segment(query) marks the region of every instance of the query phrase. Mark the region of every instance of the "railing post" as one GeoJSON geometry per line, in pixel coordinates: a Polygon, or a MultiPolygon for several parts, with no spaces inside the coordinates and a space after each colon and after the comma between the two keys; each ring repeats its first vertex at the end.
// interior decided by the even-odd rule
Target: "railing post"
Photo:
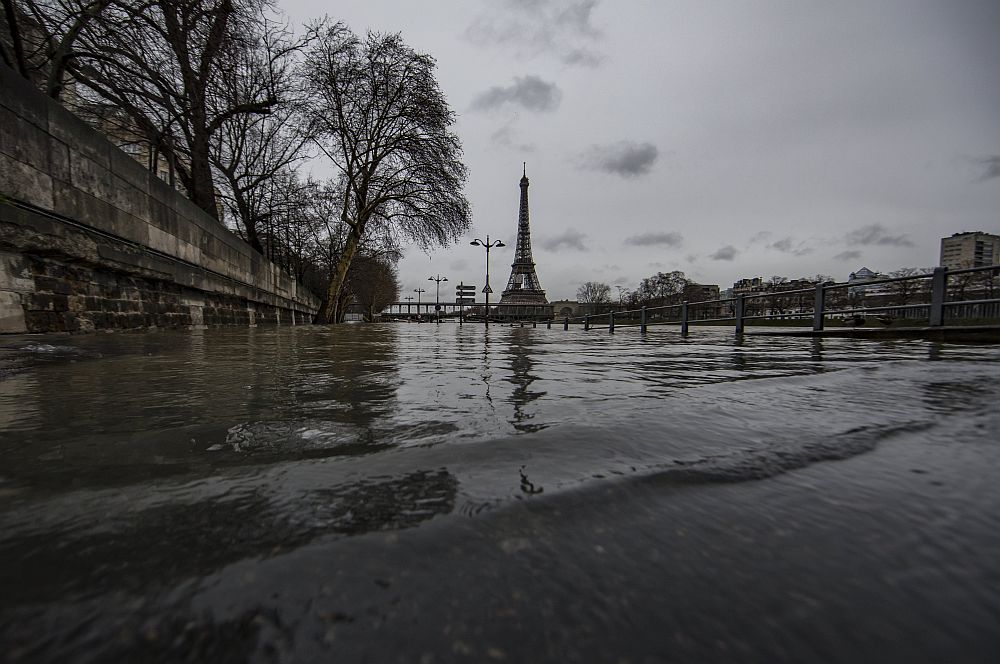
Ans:
{"type": "Polygon", "coordinates": [[[821,283],[817,283],[815,289],[814,310],[813,331],[822,331],[824,328],[825,314],[825,286],[821,283]]]}
{"type": "Polygon", "coordinates": [[[944,305],[946,296],[947,284],[947,267],[936,267],[933,271],[931,281],[931,301],[929,313],[929,325],[933,327],[943,326],[944,322],[944,305]]]}
{"type": "Polygon", "coordinates": [[[569,324],[569,320],[568,315],[564,317],[563,327],[564,331],[568,330],[569,324]]]}
{"type": "Polygon", "coordinates": [[[545,329],[551,329],[552,325],[552,319],[548,319],[547,322],[547,328],[545,329]]]}
{"type": "Polygon", "coordinates": [[[585,315],[584,318],[584,331],[588,331],[589,329],[589,315],[585,315]]]}
{"type": "Polygon", "coordinates": [[[745,305],[745,294],[739,294],[736,299],[735,308],[735,334],[738,336],[744,334],[744,327],[745,323],[744,319],[745,305]]]}
{"type": "Polygon", "coordinates": [[[647,330],[647,313],[646,308],[644,305],[641,309],[640,330],[642,334],[646,334],[647,330]]]}
{"type": "Polygon", "coordinates": [[[688,336],[688,301],[683,301],[681,307],[681,334],[683,338],[688,336]]]}
{"type": "Polygon", "coordinates": [[[612,310],[609,315],[609,333],[614,333],[615,323],[615,314],[612,310]]]}

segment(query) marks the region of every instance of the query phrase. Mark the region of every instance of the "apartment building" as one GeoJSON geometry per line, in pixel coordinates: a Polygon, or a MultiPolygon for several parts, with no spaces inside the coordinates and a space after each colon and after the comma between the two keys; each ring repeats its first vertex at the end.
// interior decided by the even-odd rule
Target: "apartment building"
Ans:
{"type": "Polygon", "coordinates": [[[940,265],[950,269],[977,267],[993,265],[1000,265],[1000,236],[977,231],[956,233],[949,237],[941,239],[940,260],[940,265]]]}

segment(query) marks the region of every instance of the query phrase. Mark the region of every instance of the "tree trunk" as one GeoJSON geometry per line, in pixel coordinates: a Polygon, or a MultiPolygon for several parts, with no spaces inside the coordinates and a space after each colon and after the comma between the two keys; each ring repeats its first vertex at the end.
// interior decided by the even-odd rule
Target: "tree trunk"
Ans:
{"type": "Polygon", "coordinates": [[[191,146],[191,188],[190,192],[192,201],[213,218],[218,220],[219,216],[210,162],[209,139],[207,135],[196,135],[191,146]]]}
{"type": "Polygon", "coordinates": [[[360,224],[352,227],[347,239],[343,252],[339,256],[335,270],[327,290],[324,306],[320,313],[319,318],[319,323],[333,323],[340,322],[340,300],[341,294],[348,270],[357,251],[363,231],[359,231],[360,224]]]}

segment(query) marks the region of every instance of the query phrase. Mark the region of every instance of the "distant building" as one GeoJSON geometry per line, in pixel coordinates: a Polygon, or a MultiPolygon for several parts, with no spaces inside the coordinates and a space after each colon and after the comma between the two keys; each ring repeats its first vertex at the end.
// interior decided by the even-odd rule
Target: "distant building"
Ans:
{"type": "Polygon", "coordinates": [[[719,299],[720,295],[720,289],[718,285],[710,284],[689,283],[684,289],[684,299],[690,302],[706,301],[719,299]]]}
{"type": "Polygon", "coordinates": [[[886,284],[876,284],[864,285],[868,282],[875,281],[888,278],[887,275],[873,271],[866,267],[863,267],[856,271],[849,274],[848,280],[849,286],[847,290],[849,298],[859,298],[869,296],[876,296],[889,294],[889,290],[886,284]]]}
{"type": "Polygon", "coordinates": [[[950,269],[955,269],[996,265],[1000,265],[1000,236],[981,232],[960,232],[946,238],[941,238],[940,265],[950,269]]]}
{"type": "Polygon", "coordinates": [[[755,277],[741,279],[735,282],[731,290],[732,296],[745,295],[767,291],[767,286],[762,277],[755,277]]]}

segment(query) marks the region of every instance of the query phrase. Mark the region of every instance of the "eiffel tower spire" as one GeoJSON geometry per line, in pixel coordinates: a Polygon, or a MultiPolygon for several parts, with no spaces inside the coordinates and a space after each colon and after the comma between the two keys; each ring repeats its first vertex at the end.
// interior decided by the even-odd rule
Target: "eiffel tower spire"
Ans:
{"type": "Polygon", "coordinates": [[[531,251],[528,198],[529,181],[526,175],[526,162],[520,182],[520,204],[518,222],[518,231],[515,255],[511,268],[511,274],[506,288],[503,292],[500,304],[523,304],[542,305],[547,304],[545,292],[541,287],[536,273],[531,251]]]}

